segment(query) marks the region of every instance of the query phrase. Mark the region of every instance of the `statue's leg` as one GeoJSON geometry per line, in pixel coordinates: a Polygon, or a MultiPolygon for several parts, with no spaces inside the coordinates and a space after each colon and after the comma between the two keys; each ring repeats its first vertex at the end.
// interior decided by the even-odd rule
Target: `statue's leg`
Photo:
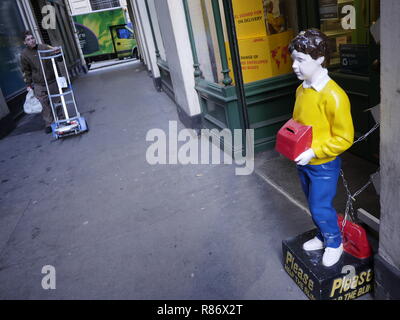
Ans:
{"type": "MultiPolygon", "coordinates": [[[[305,165],[307,166],[297,166],[299,176],[302,188],[308,202],[310,211],[311,211],[310,200],[309,202],[310,189],[311,181],[309,176],[310,174],[309,170],[310,171],[311,170],[309,165],[305,165]]],[[[318,232],[316,236],[319,240],[324,241],[324,239],[318,225],[313,216],[312,215],[312,219],[314,223],[318,229],[318,232]]]]}
{"type": "Polygon", "coordinates": [[[310,180],[309,193],[309,204],[313,219],[317,225],[323,236],[326,247],[338,248],[342,241],[336,211],[333,207],[333,200],[336,194],[337,186],[341,165],[341,158],[337,158],[333,161],[319,165],[310,165],[308,172],[310,180]]]}

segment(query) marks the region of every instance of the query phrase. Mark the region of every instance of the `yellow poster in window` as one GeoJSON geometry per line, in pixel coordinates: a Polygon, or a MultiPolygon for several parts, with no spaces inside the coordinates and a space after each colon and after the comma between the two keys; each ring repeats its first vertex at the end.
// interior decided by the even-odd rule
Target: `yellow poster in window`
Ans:
{"type": "MultiPolygon", "coordinates": [[[[288,30],[288,31],[281,33],[264,37],[256,37],[244,39],[239,39],[238,42],[241,59],[243,78],[244,83],[247,83],[281,75],[291,73],[292,71],[292,60],[288,48],[289,43],[293,38],[293,30],[288,30]]],[[[225,44],[226,48],[231,77],[233,78],[232,63],[228,42],[225,44]]]]}
{"type": "Polygon", "coordinates": [[[290,42],[293,38],[293,30],[288,30],[288,31],[268,36],[270,55],[272,71],[272,76],[276,76],[284,74],[291,73],[292,71],[292,61],[289,50],[288,51],[288,46],[290,42]]]}
{"type": "MultiPolygon", "coordinates": [[[[270,55],[270,51],[267,37],[252,37],[254,38],[240,39],[238,41],[241,59],[242,70],[243,78],[243,82],[247,83],[264,79],[268,78],[272,76],[272,72],[270,55]]],[[[229,67],[231,71],[230,74],[233,78],[232,66],[232,62],[229,47],[229,43],[226,43],[226,47],[229,67]]]]}
{"type": "Polygon", "coordinates": [[[263,0],[232,0],[237,36],[238,39],[254,37],[266,36],[266,31],[264,13],[263,0]]]}

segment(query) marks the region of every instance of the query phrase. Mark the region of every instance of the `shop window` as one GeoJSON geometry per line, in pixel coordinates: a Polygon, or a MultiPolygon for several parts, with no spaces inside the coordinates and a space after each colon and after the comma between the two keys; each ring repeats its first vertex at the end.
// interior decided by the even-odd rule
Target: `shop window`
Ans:
{"type": "Polygon", "coordinates": [[[340,45],[347,44],[365,45],[369,44],[369,27],[376,21],[379,16],[379,7],[380,1],[376,0],[319,0],[320,29],[327,35],[330,41],[330,47],[332,52],[330,65],[339,65],[340,61],[340,45]],[[351,15],[353,9],[354,16],[351,15]]]}
{"type": "MultiPolygon", "coordinates": [[[[289,43],[299,32],[298,6],[306,5],[305,1],[289,0],[232,0],[235,19],[235,23],[243,74],[244,83],[249,83],[292,73],[292,62],[288,47],[289,43]]],[[[329,38],[332,52],[331,65],[338,65],[340,61],[339,56],[340,44],[369,44],[369,26],[375,22],[379,16],[379,0],[320,0],[315,2],[317,6],[311,6],[319,12],[307,12],[308,15],[319,15],[320,19],[319,27],[329,38]],[[348,10],[341,11],[346,6],[354,7],[356,11],[357,28],[349,29],[344,28],[342,19],[348,15],[348,10]]],[[[224,79],[222,71],[221,43],[218,42],[217,31],[222,28],[224,41],[230,72],[229,76],[233,78],[232,64],[222,1],[219,0],[219,5],[222,24],[215,20],[212,0],[198,0],[196,1],[188,1],[189,10],[197,53],[201,71],[205,80],[222,84],[224,79]]]]}
{"type": "MultiPolygon", "coordinates": [[[[204,79],[210,82],[222,83],[223,78],[220,54],[216,29],[217,27],[214,18],[212,4],[210,0],[201,0],[199,1],[187,1],[192,25],[196,50],[202,74],[204,79]]],[[[221,9],[220,10],[222,16],[223,14],[222,4],[220,5],[221,9]]]]}
{"type": "Polygon", "coordinates": [[[0,14],[0,19],[2,26],[0,29],[0,44],[0,87],[2,92],[6,99],[10,99],[18,94],[23,90],[25,90],[25,85],[20,65],[20,53],[25,47],[21,38],[22,34],[26,29],[19,11],[17,4],[14,0],[2,0],[0,14]]]}
{"type": "Polygon", "coordinates": [[[349,5],[354,7],[354,1],[328,0],[319,0],[320,29],[327,35],[330,41],[331,57],[330,65],[334,65],[339,64],[340,60],[339,55],[339,48],[341,44],[347,44],[352,43],[353,30],[343,28],[341,19],[345,16],[342,12],[343,7],[349,5]]]}
{"type": "MultiPolygon", "coordinates": [[[[236,29],[242,66],[244,82],[248,83],[290,73],[292,72],[292,63],[288,49],[288,44],[298,31],[297,8],[297,0],[232,0],[235,18],[236,29]]],[[[225,49],[228,61],[229,77],[234,80],[226,26],[222,1],[218,0],[222,24],[214,16],[215,2],[208,0],[199,1],[187,1],[194,35],[194,40],[201,70],[205,80],[222,84],[224,79],[222,67],[221,44],[225,49]],[[222,29],[224,40],[222,44],[218,40],[217,34],[222,29]]]]}
{"type": "MultiPolygon", "coordinates": [[[[243,77],[244,83],[252,82],[292,73],[292,62],[288,48],[290,42],[298,32],[297,6],[297,2],[292,0],[249,0],[245,1],[237,0],[232,0],[234,12],[236,29],[241,59],[243,77]]],[[[229,44],[226,43],[230,67],[231,69],[231,60],[229,52],[229,44]]]]}

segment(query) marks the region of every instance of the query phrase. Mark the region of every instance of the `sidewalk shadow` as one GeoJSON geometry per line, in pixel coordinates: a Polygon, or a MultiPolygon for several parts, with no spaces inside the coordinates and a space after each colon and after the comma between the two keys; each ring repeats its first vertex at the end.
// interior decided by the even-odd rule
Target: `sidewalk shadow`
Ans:
{"type": "Polygon", "coordinates": [[[8,135],[11,136],[15,136],[31,132],[39,131],[44,130],[45,125],[41,115],[40,113],[38,114],[25,114],[18,122],[16,128],[8,135]]]}

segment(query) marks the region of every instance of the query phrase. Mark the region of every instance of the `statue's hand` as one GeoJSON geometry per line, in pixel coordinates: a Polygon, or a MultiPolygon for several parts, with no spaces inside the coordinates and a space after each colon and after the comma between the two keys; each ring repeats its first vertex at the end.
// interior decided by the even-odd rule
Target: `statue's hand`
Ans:
{"type": "Polygon", "coordinates": [[[313,150],[310,148],[299,155],[294,161],[295,161],[297,165],[299,165],[303,166],[308,164],[312,159],[316,157],[316,156],[313,150]]]}

